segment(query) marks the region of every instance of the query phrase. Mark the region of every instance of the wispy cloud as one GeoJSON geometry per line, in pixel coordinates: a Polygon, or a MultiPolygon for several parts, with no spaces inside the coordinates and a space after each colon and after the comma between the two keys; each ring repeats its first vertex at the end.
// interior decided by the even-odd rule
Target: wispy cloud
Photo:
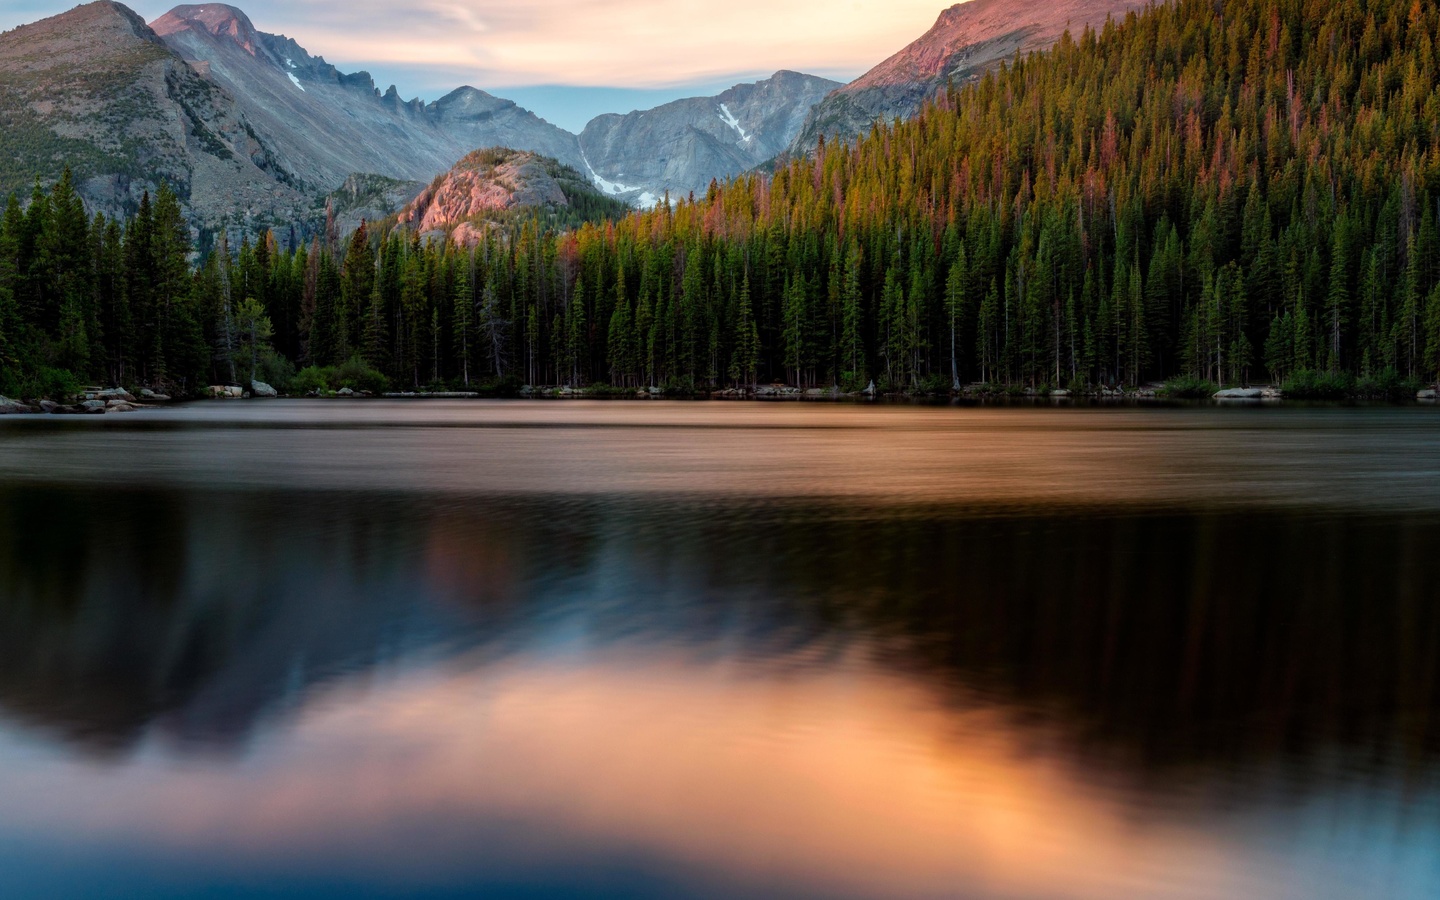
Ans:
{"type": "MultiPolygon", "coordinates": [[[[786,68],[830,75],[858,75],[922,33],[934,20],[944,0],[527,0],[305,0],[253,0],[242,5],[260,30],[285,33],[342,67],[413,71],[422,67],[450,84],[471,83],[484,87],[558,84],[643,88],[711,81],[736,73],[767,73],[786,68]]],[[[0,18],[7,26],[69,6],[68,0],[45,4],[21,0],[15,3],[0,2],[0,18]]],[[[169,2],[134,3],[139,13],[152,20],[170,8],[169,2]]]]}

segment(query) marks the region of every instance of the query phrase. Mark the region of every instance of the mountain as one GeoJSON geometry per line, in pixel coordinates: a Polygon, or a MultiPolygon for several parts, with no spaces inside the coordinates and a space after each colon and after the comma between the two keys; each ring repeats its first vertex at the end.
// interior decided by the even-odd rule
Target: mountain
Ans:
{"type": "Polygon", "coordinates": [[[134,210],[142,193],[168,181],[189,209],[207,222],[258,217],[295,218],[311,205],[278,157],[275,146],[255,132],[227,92],[170,51],[140,17],[119,3],[95,2],[0,36],[0,197],[17,191],[26,196],[35,177],[52,182],[68,164],[90,209],[116,215],[134,210]]]}
{"type": "Polygon", "coordinates": [[[1052,47],[1067,30],[1077,37],[1087,25],[1098,29],[1110,18],[1122,19],[1126,13],[1143,8],[1151,0],[970,0],[943,10],[934,26],[923,36],[851,83],[829,95],[813,109],[789,146],[791,154],[812,152],[821,136],[849,140],[869,132],[873,123],[909,118],[950,81],[963,85],[1016,56],[1052,47]]]}
{"type": "Polygon", "coordinates": [[[351,233],[363,221],[377,221],[393,216],[425,190],[426,184],[422,182],[402,180],[374,174],[357,174],[349,176],[341,187],[326,196],[325,205],[334,216],[337,234],[351,233]]]}
{"type": "Polygon", "coordinates": [[[754,168],[785,150],[802,127],[811,108],[840,84],[823,78],[783,70],[758,83],[737,85],[715,97],[682,99],[650,110],[596,117],[584,129],[579,139],[585,167],[605,193],[649,206],[667,191],[675,195],[705,191],[712,180],[726,178],[754,168]]]}
{"type": "Polygon", "coordinates": [[[355,172],[371,172],[397,179],[427,181],[477,147],[506,147],[540,154],[588,174],[603,192],[626,201],[652,206],[666,190],[676,194],[705,190],[711,181],[752,169],[787,148],[813,106],[840,84],[822,78],[783,71],[759,83],[738,85],[718,96],[686,99],[648,110],[596,117],[578,138],[513,103],[465,86],[434,102],[403,101],[393,86],[382,95],[366,72],[346,75],[287,37],[259,32],[241,10],[221,4],[181,5],[152,24],[169,47],[230,93],[257,133],[276,148],[296,182],[328,191],[355,172]]]}
{"type": "MultiPolygon", "coordinates": [[[[622,216],[627,208],[622,202],[606,197],[580,172],[555,160],[533,153],[497,147],[472,152],[427,187],[398,214],[397,221],[423,233],[449,232],[483,221],[502,221],[518,210],[534,210],[563,219],[568,225],[605,215],[622,216]]],[[[471,234],[456,232],[457,241],[468,242],[471,234]]]]}
{"type": "Polygon", "coordinates": [[[120,3],[97,2],[0,35],[0,195],[29,192],[35,177],[52,184],[69,164],[89,209],[120,217],[134,212],[142,193],[167,181],[176,191],[193,227],[210,231],[224,225],[246,231],[273,225],[297,225],[298,236],[319,226],[329,199],[341,226],[393,213],[427,183],[479,147],[504,147],[538,154],[587,174],[605,194],[630,202],[652,204],[666,191],[681,195],[755,167],[787,147],[815,102],[839,85],[822,79],[784,71],[756,84],[739,85],[716,97],[683,100],[648,111],[597,118],[578,137],[507,101],[467,85],[431,102],[403,100],[394,86],[381,93],[367,72],[345,74],[287,37],[259,31],[243,11],[223,4],[180,5],[149,25],[120,3]]]}
{"type": "Polygon", "coordinates": [[[258,31],[243,11],[223,4],[180,5],[151,25],[166,45],[228,91],[256,132],[277,148],[294,179],[315,190],[332,190],[353,173],[372,172],[399,179],[429,181],[476,147],[499,145],[539,152],[576,166],[582,165],[575,136],[508,101],[467,86],[431,103],[401,99],[394,85],[382,94],[366,71],[347,75],[287,37],[258,31]]]}

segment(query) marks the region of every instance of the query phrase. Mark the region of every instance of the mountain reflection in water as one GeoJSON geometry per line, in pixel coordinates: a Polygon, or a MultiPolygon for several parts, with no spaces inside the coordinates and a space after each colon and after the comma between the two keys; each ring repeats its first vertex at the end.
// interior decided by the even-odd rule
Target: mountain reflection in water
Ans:
{"type": "MultiPolygon", "coordinates": [[[[544,483],[495,492],[422,482],[415,470],[443,469],[468,447],[477,468],[489,465],[488,441],[551,464],[560,427],[432,428],[428,443],[402,429],[224,427],[203,421],[189,421],[0,431],[0,453],[49,447],[68,477],[8,479],[0,489],[0,894],[7,896],[773,896],[824,897],[1432,897],[1440,887],[1440,562],[1440,507],[1376,494],[1393,449],[1440,437],[1434,420],[1401,419],[1368,456],[1344,439],[1288,463],[1296,479],[1348,463],[1353,504],[1246,501],[1193,505],[1121,491],[1121,503],[1002,502],[1002,488],[929,504],[902,490],[875,497],[768,482],[717,492],[556,491],[544,483]],[[196,480],[190,442],[206,437],[244,465],[313,447],[315,439],[379,459],[372,491],[318,477],[311,490],[196,480]],[[170,442],[173,478],[158,464],[134,481],[99,477],[100,451],[162,453],[170,442]]],[[[641,420],[564,448],[577,465],[614,473],[653,445],[683,449],[681,467],[722,468],[737,442],[720,408],[684,434],[641,420]]],[[[1137,444],[1102,414],[1067,419],[1047,441],[1134,460],[1137,444]]],[[[975,426],[965,410],[902,410],[876,441],[903,467],[906,446],[930,457],[936,412],[975,426]]],[[[1214,473],[1266,442],[1266,418],[1219,437],[1186,418],[1182,431],[1209,449],[1214,473]]],[[[847,415],[810,412],[802,438],[848,467],[862,444],[847,415]]],[[[1035,444],[1029,421],[980,418],[992,443],[1035,444]]],[[[1296,444],[1306,429],[1282,417],[1270,442],[1296,444]]],[[[325,461],[299,457],[294,468],[320,473],[325,461]]]]}

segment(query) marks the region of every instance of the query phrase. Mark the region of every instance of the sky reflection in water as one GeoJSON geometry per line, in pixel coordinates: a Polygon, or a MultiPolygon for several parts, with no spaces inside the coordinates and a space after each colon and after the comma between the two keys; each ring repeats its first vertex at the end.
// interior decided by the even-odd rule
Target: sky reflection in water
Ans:
{"type": "Polygon", "coordinates": [[[1044,412],[828,408],[570,406],[403,406],[429,428],[355,427],[373,407],[209,406],[127,420],[0,428],[0,894],[7,896],[742,896],[853,897],[1430,897],[1440,888],[1440,632],[1434,456],[1440,421],[1426,410],[1324,411],[1239,417],[1179,411],[1063,413],[1039,428],[1044,412]],[[1238,490],[1227,474],[1248,466],[1269,476],[1265,491],[1238,490]],[[367,491],[353,483],[355,458],[371,466],[367,491]],[[1078,481],[1112,465],[1118,474],[1099,486],[1078,481]],[[1053,461],[1035,480],[1021,477],[1039,455],[1053,461]],[[684,475],[692,488],[681,496],[660,487],[684,475]]]}

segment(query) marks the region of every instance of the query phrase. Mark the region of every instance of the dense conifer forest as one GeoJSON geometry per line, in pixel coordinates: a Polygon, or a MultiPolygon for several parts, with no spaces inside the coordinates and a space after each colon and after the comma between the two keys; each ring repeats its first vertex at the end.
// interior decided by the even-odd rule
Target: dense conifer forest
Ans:
{"type": "Polygon", "coordinates": [[[1364,379],[1377,385],[1434,380],[1440,362],[1440,3],[1413,0],[1179,0],[1071,38],[940,97],[913,121],[879,126],[853,146],[833,146],[647,212],[559,231],[535,219],[488,228],[476,247],[367,228],[284,250],[269,233],[217,248],[196,267],[176,198],[164,189],[126,223],[88,218],[67,177],[23,206],[13,197],[0,224],[0,391],[36,396],[82,382],[166,386],[185,393],[217,381],[267,380],[297,389],[333,386],[347,378],[398,388],[490,384],[660,386],[683,392],[759,382],[938,392],[973,382],[1040,388],[1135,385],[1175,378],[1226,384],[1364,379]]]}

